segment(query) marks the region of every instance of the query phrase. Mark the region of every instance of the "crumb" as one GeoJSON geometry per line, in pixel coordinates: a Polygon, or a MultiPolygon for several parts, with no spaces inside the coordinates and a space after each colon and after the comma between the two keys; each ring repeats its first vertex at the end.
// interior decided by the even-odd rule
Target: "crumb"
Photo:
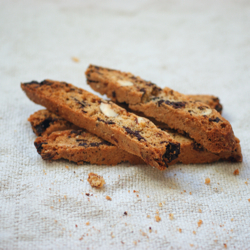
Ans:
{"type": "Polygon", "coordinates": [[[205,180],[205,184],[208,184],[206,185],[210,184],[210,178],[206,178],[205,180]]]}
{"type": "Polygon", "coordinates": [[[247,200],[250,202],[250,199],[247,200]]]}
{"type": "Polygon", "coordinates": [[[149,228],[149,232],[151,233],[152,232],[152,228],[150,226],[149,228]]]}
{"type": "Polygon", "coordinates": [[[78,227],[76,223],[75,225],[76,229],[78,227]]]}
{"type": "Polygon", "coordinates": [[[127,215],[127,212],[125,210],[124,215],[127,215]]]}
{"type": "Polygon", "coordinates": [[[150,215],[147,215],[147,218],[150,218],[150,215]]]}
{"type": "Polygon", "coordinates": [[[111,201],[112,200],[110,196],[106,196],[106,199],[111,201]]]}
{"type": "Polygon", "coordinates": [[[227,248],[227,244],[224,243],[223,246],[224,244],[224,248],[227,248]]]}
{"type": "Polygon", "coordinates": [[[196,235],[196,231],[193,231],[193,234],[196,235]]]}
{"type": "Polygon", "coordinates": [[[248,185],[248,182],[246,180],[245,184],[248,185]]]}
{"type": "Polygon", "coordinates": [[[92,187],[101,188],[102,188],[105,183],[105,181],[103,177],[91,172],[91,173],[88,174],[88,178],[87,180],[90,184],[92,187]]]}
{"type": "Polygon", "coordinates": [[[191,191],[190,194],[191,195],[192,195],[191,191]]]}
{"type": "Polygon", "coordinates": [[[198,212],[201,213],[202,213],[202,210],[199,208],[198,212]]]}
{"type": "Polygon", "coordinates": [[[159,211],[157,210],[156,209],[156,214],[159,215],[159,211]]]}
{"type": "Polygon", "coordinates": [[[137,242],[135,241],[133,241],[134,245],[137,245],[137,242]]]}
{"type": "Polygon", "coordinates": [[[89,224],[90,226],[90,222],[86,222],[87,227],[89,224]]]}
{"type": "Polygon", "coordinates": [[[233,218],[230,220],[233,221],[235,219],[233,218]]]}
{"type": "Polygon", "coordinates": [[[67,199],[67,197],[68,196],[64,195],[64,199],[67,199]]]}
{"type": "Polygon", "coordinates": [[[239,175],[239,170],[237,169],[232,173],[235,175],[239,175]]]}
{"type": "Polygon", "coordinates": [[[138,193],[136,196],[139,197],[138,193]]]}
{"type": "Polygon", "coordinates": [[[161,219],[157,214],[155,217],[156,222],[162,221],[161,220],[161,219]]]}
{"type": "Polygon", "coordinates": [[[90,196],[90,194],[88,193],[84,194],[87,196],[90,196]]]}
{"type": "Polygon", "coordinates": [[[142,236],[147,236],[147,234],[141,230],[140,229],[142,236]]]}
{"type": "Polygon", "coordinates": [[[171,212],[169,215],[169,219],[172,220],[174,219],[174,216],[171,212]]]}
{"type": "Polygon", "coordinates": [[[111,232],[111,237],[114,238],[115,236],[114,237],[113,232],[111,232]]]}
{"type": "Polygon", "coordinates": [[[55,223],[57,223],[57,220],[55,220],[55,223]]]}
{"type": "Polygon", "coordinates": [[[71,60],[77,63],[80,61],[79,58],[75,57],[70,58],[73,59],[71,60]]]}
{"type": "Polygon", "coordinates": [[[198,224],[198,227],[202,226],[200,225],[204,223],[203,222],[202,220],[199,220],[197,224],[198,224]]]}
{"type": "Polygon", "coordinates": [[[157,234],[157,230],[155,230],[156,235],[157,234]]]}
{"type": "Polygon", "coordinates": [[[162,203],[157,204],[161,207],[162,207],[162,203]]]}
{"type": "Polygon", "coordinates": [[[65,168],[69,169],[69,166],[66,165],[65,168]]]}
{"type": "Polygon", "coordinates": [[[149,198],[151,197],[147,195],[147,198],[149,198]]]}
{"type": "Polygon", "coordinates": [[[195,244],[190,244],[191,247],[195,246],[193,245],[195,244]]]}
{"type": "Polygon", "coordinates": [[[53,209],[53,206],[50,206],[51,209],[53,209]]]}
{"type": "Polygon", "coordinates": [[[179,232],[182,233],[182,229],[180,228],[179,227],[179,232]]]}
{"type": "Polygon", "coordinates": [[[130,190],[128,190],[128,193],[130,193],[130,190]]]}

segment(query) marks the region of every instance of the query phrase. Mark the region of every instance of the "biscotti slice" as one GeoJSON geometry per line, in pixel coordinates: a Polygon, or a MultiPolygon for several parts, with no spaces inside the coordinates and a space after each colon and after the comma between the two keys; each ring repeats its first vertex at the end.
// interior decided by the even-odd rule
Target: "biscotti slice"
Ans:
{"type": "Polygon", "coordinates": [[[82,129],[78,130],[68,130],[53,132],[49,135],[42,136],[37,138],[34,143],[38,153],[39,153],[44,160],[52,160],[65,159],[74,162],[78,164],[82,164],[86,162],[93,164],[102,165],[116,165],[122,162],[129,162],[132,164],[145,164],[145,162],[139,157],[122,150],[108,142],[99,138],[96,136],[82,129]]]}
{"type": "Polygon", "coordinates": [[[91,93],[67,83],[48,80],[45,80],[40,83],[33,81],[29,83],[22,83],[21,87],[29,98],[36,103],[44,106],[52,112],[57,114],[81,128],[85,128],[90,132],[115,145],[124,150],[140,157],[148,164],[161,170],[164,170],[170,162],[179,156],[180,145],[168,135],[159,129],[151,122],[147,119],[139,117],[133,114],[128,112],[110,101],[106,101],[91,93]]]}
{"type": "MultiPolygon", "coordinates": [[[[159,128],[166,132],[180,144],[180,153],[178,158],[172,161],[169,165],[179,162],[186,164],[201,163],[209,163],[221,160],[225,160],[237,162],[241,162],[242,160],[241,148],[238,140],[236,137],[236,146],[233,152],[227,151],[216,154],[208,151],[187,136],[182,135],[168,128],[164,124],[158,123],[159,128]]],[[[143,164],[142,159],[119,149],[115,146],[109,146],[107,141],[105,145],[105,154],[108,157],[101,157],[103,154],[102,149],[99,145],[101,139],[96,136],[85,131],[84,135],[86,135],[85,139],[87,144],[92,146],[91,150],[95,151],[97,155],[91,162],[97,164],[104,164],[108,165],[117,164],[123,161],[127,161],[133,164],[143,164]],[[113,147],[117,148],[115,152],[117,157],[113,162],[109,160],[113,156],[112,149],[113,147]],[[105,160],[100,161],[96,159],[104,159],[105,160]],[[96,150],[93,148],[96,147],[96,150]]],[[[40,129],[45,122],[47,126],[41,135],[49,135],[54,131],[67,130],[72,128],[73,124],[47,110],[40,110],[31,115],[29,119],[28,119],[31,123],[33,131],[38,135],[40,134],[40,129]],[[34,127],[34,121],[40,121],[40,125],[38,122],[34,127]]],[[[52,144],[56,152],[63,140],[64,148],[73,149],[74,153],[70,158],[60,152],[59,154],[49,158],[50,152],[44,149],[41,154],[43,158],[52,160],[64,158],[74,162],[80,163],[88,161],[86,158],[85,149],[80,147],[81,153],[77,153],[76,148],[80,146],[78,141],[72,139],[72,134],[78,137],[77,133],[73,131],[70,138],[70,143],[67,143],[67,139],[63,139],[62,134],[56,138],[56,143],[54,139],[51,144],[47,141],[48,145],[45,146],[51,148],[52,144]],[[75,157],[76,154],[78,158],[75,157]]],[[[76,130],[81,130],[77,126],[76,130]]],[[[84,136],[83,133],[79,136],[84,136]]]]}
{"type": "Polygon", "coordinates": [[[129,104],[129,108],[133,110],[143,112],[147,117],[152,117],[161,122],[165,123],[171,128],[179,131],[183,131],[209,151],[216,153],[219,153],[223,151],[232,151],[236,145],[234,134],[230,123],[219,114],[215,109],[211,109],[208,105],[203,103],[194,101],[185,95],[179,93],[169,88],[164,88],[164,91],[153,83],[142,79],[131,74],[96,66],[90,65],[86,71],[87,83],[95,90],[102,94],[105,94],[113,100],[122,103],[124,102],[129,104]]]}

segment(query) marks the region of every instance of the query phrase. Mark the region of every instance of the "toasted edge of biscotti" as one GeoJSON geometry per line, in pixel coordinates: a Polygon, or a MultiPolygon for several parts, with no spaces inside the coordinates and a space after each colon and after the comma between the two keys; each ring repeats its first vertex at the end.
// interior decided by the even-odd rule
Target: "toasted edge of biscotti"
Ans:
{"type": "Polygon", "coordinates": [[[155,118],[157,120],[166,124],[173,129],[185,131],[192,138],[208,150],[215,153],[219,153],[223,151],[229,151],[234,149],[236,143],[233,131],[230,123],[224,118],[214,109],[210,108],[207,104],[195,101],[187,96],[177,92],[167,87],[163,90],[151,82],[144,80],[129,73],[103,68],[98,66],[90,65],[86,71],[87,83],[95,90],[102,94],[105,94],[114,101],[121,102],[119,103],[126,102],[132,110],[143,112],[146,116],[155,118]]]}
{"type": "Polygon", "coordinates": [[[168,164],[179,156],[180,145],[168,135],[160,130],[151,122],[147,119],[138,117],[132,113],[130,113],[110,101],[106,101],[87,91],[76,87],[68,83],[49,80],[45,80],[40,83],[34,81],[27,83],[22,83],[21,87],[29,98],[36,103],[44,106],[50,111],[59,115],[79,127],[87,129],[90,132],[106,140],[122,149],[140,157],[148,164],[161,170],[165,170],[168,164]]]}

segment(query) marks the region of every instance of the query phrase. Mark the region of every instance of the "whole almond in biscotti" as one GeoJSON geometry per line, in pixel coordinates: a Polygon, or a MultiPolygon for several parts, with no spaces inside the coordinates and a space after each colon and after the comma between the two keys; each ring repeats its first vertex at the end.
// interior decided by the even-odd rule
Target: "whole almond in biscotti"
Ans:
{"type": "Polygon", "coordinates": [[[44,106],[52,112],[57,114],[79,127],[83,128],[107,141],[132,154],[139,156],[148,164],[161,170],[165,169],[169,163],[179,156],[180,145],[167,134],[156,127],[152,122],[145,118],[143,122],[139,121],[139,117],[118,106],[110,101],[106,101],[91,93],[67,83],[49,80],[45,80],[40,83],[33,81],[29,83],[22,83],[21,87],[29,98],[36,103],[44,106]]]}
{"type": "Polygon", "coordinates": [[[152,117],[161,122],[165,123],[171,128],[186,133],[198,143],[211,152],[218,153],[225,151],[232,151],[236,145],[234,134],[230,123],[219,114],[216,110],[211,108],[206,103],[197,102],[185,95],[179,93],[169,88],[165,88],[163,90],[150,81],[146,81],[129,73],[126,73],[96,66],[90,65],[86,71],[87,83],[95,90],[102,94],[105,94],[113,100],[121,103],[126,102],[132,110],[143,112],[147,117],[152,117]]]}

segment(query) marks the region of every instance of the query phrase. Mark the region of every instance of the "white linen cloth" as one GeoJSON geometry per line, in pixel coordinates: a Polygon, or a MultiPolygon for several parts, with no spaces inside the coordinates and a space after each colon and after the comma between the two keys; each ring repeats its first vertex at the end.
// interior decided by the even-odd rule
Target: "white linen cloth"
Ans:
{"type": "Polygon", "coordinates": [[[250,102],[250,6],[249,1],[130,1],[59,1],[53,0],[0,1],[0,127],[1,131],[0,150],[0,249],[224,249],[250,249],[250,243],[250,145],[250,102]],[[219,97],[223,105],[223,116],[231,122],[236,136],[241,140],[243,163],[234,163],[222,162],[207,164],[187,165],[177,164],[162,172],[146,165],[134,166],[126,163],[111,167],[86,164],[78,166],[66,161],[48,162],[41,159],[33,144],[36,137],[32,131],[27,118],[42,107],[31,102],[20,89],[20,82],[48,79],[65,81],[93,92],[86,83],[84,72],[89,63],[131,72],[155,83],[162,87],[167,86],[185,94],[212,94],[219,97]],[[87,178],[89,172],[97,173],[103,176],[107,183],[103,189],[98,190],[90,187],[87,178]],[[161,222],[154,221],[158,210],[161,222]],[[205,178],[210,178],[210,185],[204,185],[205,178]],[[234,169],[239,169],[239,175],[233,175],[234,169]],[[174,217],[173,221],[168,217],[171,212],[174,217]],[[111,197],[112,201],[105,200],[107,195],[111,197]],[[80,62],[75,62],[72,57],[78,58],[80,62]],[[198,220],[204,222],[198,227],[198,220]]]}

